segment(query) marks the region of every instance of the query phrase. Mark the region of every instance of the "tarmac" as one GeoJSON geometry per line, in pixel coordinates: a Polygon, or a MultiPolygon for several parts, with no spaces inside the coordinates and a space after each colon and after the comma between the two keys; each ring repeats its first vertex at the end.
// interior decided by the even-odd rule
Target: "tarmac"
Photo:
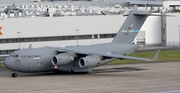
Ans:
{"type": "Polygon", "coordinates": [[[16,78],[12,78],[11,75],[12,72],[6,69],[0,68],[0,93],[180,93],[180,62],[164,62],[162,63],[142,63],[136,64],[114,65],[107,65],[99,67],[98,67],[88,74],[70,74],[66,73],[62,74],[53,74],[52,72],[44,73],[18,73],[18,77],[16,78]],[[175,91],[177,92],[172,92],[175,91]]]}

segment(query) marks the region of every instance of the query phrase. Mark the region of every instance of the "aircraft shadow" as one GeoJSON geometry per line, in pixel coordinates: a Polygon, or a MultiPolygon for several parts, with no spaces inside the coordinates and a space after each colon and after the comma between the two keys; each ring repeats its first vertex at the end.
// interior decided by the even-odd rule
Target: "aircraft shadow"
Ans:
{"type": "MultiPolygon", "coordinates": [[[[88,73],[72,73],[59,71],[55,73],[53,72],[47,72],[33,73],[22,73],[18,76],[23,77],[29,76],[27,77],[42,76],[54,76],[59,75],[60,76],[67,75],[71,76],[72,75],[98,75],[98,73],[103,76],[102,74],[104,74],[108,75],[109,72],[110,73],[123,72],[127,72],[138,71],[149,70],[147,69],[143,69],[135,67],[118,67],[114,68],[107,68],[99,69],[95,69],[91,72],[87,74],[88,73]]],[[[111,77],[112,75],[111,73],[111,75],[109,74],[111,77]]]]}
{"type": "Polygon", "coordinates": [[[136,71],[149,70],[147,69],[143,69],[135,67],[117,67],[115,68],[106,68],[108,69],[105,68],[101,69],[97,69],[93,70],[95,74],[96,73],[110,73],[113,72],[111,73],[116,72],[127,72],[136,71]]]}
{"type": "MultiPolygon", "coordinates": [[[[18,71],[18,77],[29,77],[33,76],[31,77],[38,76],[52,76],[61,75],[59,76],[66,75],[98,75],[98,72],[101,76],[103,74],[107,74],[107,76],[109,72],[112,76],[111,72],[112,73],[121,72],[125,72],[140,71],[147,70],[149,69],[144,69],[136,67],[116,67],[114,68],[99,68],[93,69],[93,71],[87,74],[88,73],[72,73],[59,71],[55,73],[53,71],[49,72],[45,72],[33,73],[19,73],[18,71]]],[[[8,70],[4,68],[0,68],[0,72],[1,70],[3,73],[10,74],[11,76],[11,71],[8,70]]]]}

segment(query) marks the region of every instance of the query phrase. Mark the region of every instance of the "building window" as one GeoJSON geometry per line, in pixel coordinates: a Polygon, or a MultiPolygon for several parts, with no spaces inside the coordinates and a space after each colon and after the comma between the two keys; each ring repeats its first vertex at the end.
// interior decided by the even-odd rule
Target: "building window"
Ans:
{"type": "MultiPolygon", "coordinates": [[[[35,42],[50,41],[54,41],[69,40],[76,40],[77,38],[77,36],[75,35],[70,35],[68,36],[59,36],[45,37],[36,37],[24,38],[20,38],[20,42],[35,42]]],[[[80,40],[83,39],[91,39],[106,38],[114,38],[116,34],[114,33],[112,34],[98,34],[92,35],[94,34],[86,35],[78,35],[78,39],[80,40]]],[[[0,44],[5,43],[18,43],[18,41],[19,43],[18,38],[12,38],[8,39],[0,39],[0,44]]]]}

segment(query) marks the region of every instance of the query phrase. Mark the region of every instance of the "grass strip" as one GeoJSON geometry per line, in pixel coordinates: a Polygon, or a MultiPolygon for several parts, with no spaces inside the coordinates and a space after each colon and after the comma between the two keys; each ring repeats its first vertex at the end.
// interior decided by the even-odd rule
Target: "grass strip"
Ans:
{"type": "Polygon", "coordinates": [[[5,68],[6,68],[2,62],[0,62],[0,67],[5,68]]]}

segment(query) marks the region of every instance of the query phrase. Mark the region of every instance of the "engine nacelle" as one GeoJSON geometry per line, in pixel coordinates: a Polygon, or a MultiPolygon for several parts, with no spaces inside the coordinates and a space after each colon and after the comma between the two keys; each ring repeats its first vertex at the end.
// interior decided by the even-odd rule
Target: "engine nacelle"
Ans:
{"type": "Polygon", "coordinates": [[[54,56],[52,60],[52,64],[57,66],[58,65],[63,65],[68,64],[73,61],[74,61],[74,58],[71,54],[67,53],[61,53],[61,54],[54,56]]]}
{"type": "Polygon", "coordinates": [[[88,56],[81,58],[79,61],[79,66],[82,68],[90,67],[94,67],[99,65],[101,61],[101,57],[97,56],[88,56]]]}

